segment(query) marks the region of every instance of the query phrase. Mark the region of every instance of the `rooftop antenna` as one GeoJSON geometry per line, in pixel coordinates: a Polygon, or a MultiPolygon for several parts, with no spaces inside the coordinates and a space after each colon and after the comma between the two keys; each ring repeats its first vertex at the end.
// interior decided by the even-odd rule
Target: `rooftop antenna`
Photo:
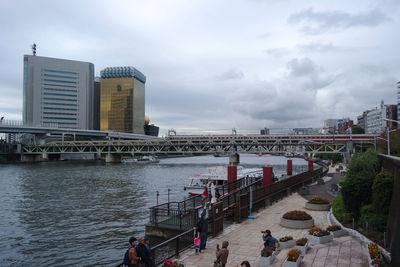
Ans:
{"type": "Polygon", "coordinates": [[[33,43],[31,47],[32,48],[32,52],[33,56],[36,56],[36,43],[33,43]]]}

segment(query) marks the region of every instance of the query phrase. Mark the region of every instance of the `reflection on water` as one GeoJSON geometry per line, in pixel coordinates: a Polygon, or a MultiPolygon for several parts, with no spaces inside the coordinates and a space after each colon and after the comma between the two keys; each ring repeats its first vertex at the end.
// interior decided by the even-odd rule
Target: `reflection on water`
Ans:
{"type": "MultiPolygon", "coordinates": [[[[98,162],[54,162],[18,165],[0,165],[0,266],[7,266],[17,264],[28,264],[32,266],[55,265],[59,266],[74,265],[114,265],[122,260],[129,236],[133,235],[137,236],[142,235],[149,216],[148,208],[156,203],[156,190],[160,192],[160,203],[167,201],[167,189],[171,189],[170,200],[181,200],[186,193],[182,188],[188,181],[188,177],[204,172],[206,167],[228,165],[227,157],[216,158],[211,156],[198,157],[162,159],[159,164],[148,165],[106,164],[98,162]]],[[[276,175],[286,171],[286,158],[266,156],[241,155],[241,164],[245,167],[260,167],[273,164],[276,175]]],[[[294,171],[307,164],[303,159],[293,159],[294,171]]]]}

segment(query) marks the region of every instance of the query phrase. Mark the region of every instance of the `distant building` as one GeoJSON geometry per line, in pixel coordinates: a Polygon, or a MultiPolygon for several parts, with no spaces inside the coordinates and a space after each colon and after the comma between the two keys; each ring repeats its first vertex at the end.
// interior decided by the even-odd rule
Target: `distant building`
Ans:
{"type": "Polygon", "coordinates": [[[146,77],[139,71],[133,67],[108,67],[101,71],[101,83],[100,128],[102,130],[110,130],[129,133],[144,134],[145,116],[145,87],[146,77]]]}
{"type": "Polygon", "coordinates": [[[100,77],[95,77],[94,82],[94,87],[93,112],[93,129],[96,130],[100,130],[100,100],[101,102],[100,94],[101,86],[100,77]]]}
{"type": "Polygon", "coordinates": [[[156,136],[157,137],[159,133],[159,127],[152,124],[150,126],[150,120],[146,115],[145,120],[144,131],[145,135],[154,136],[156,136]]]}
{"type": "Polygon", "coordinates": [[[354,125],[353,120],[347,119],[346,119],[339,122],[338,123],[338,133],[341,134],[347,134],[351,133],[351,129],[352,129],[354,125]]]}
{"type": "Polygon", "coordinates": [[[270,130],[267,128],[262,129],[260,131],[260,135],[269,135],[270,134],[270,130]]]}
{"type": "Polygon", "coordinates": [[[64,128],[93,129],[93,98],[94,76],[94,67],[93,63],[62,59],[43,57],[38,56],[24,55],[23,74],[23,120],[24,124],[34,126],[50,126],[64,128]]]}
{"type": "MultiPolygon", "coordinates": [[[[397,114],[397,118],[400,119],[400,80],[397,84],[397,106],[398,110],[397,114]]],[[[398,126],[400,126],[399,124],[398,126]]]]}
{"type": "MultiPolygon", "coordinates": [[[[398,119],[398,115],[397,110],[398,112],[398,106],[396,105],[387,105],[386,108],[386,118],[388,119],[397,121],[398,119]]],[[[397,129],[398,125],[397,126],[397,122],[387,121],[387,126],[388,126],[390,130],[397,129]]]]}
{"type": "Polygon", "coordinates": [[[379,134],[386,129],[386,121],[384,120],[386,117],[386,108],[382,99],[381,103],[380,108],[373,109],[368,111],[366,117],[365,123],[366,129],[365,127],[365,132],[369,134],[374,133],[379,134]]]}
{"type": "Polygon", "coordinates": [[[337,128],[338,119],[328,119],[324,121],[324,132],[328,134],[331,134],[335,132],[337,128]]]}
{"type": "Polygon", "coordinates": [[[293,134],[300,135],[317,134],[318,132],[318,130],[311,128],[294,128],[293,130],[293,134]]]}

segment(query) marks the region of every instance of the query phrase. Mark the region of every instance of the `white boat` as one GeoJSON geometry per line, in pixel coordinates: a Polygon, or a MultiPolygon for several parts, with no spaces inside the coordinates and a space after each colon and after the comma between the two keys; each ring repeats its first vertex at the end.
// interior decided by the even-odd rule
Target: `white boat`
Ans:
{"type": "Polygon", "coordinates": [[[158,163],[159,161],[160,160],[155,157],[151,156],[141,156],[143,157],[132,158],[134,157],[124,158],[121,161],[121,162],[127,164],[127,163],[130,164],[132,163],[137,164],[143,164],[158,163]]]}
{"type": "MultiPolygon", "coordinates": [[[[220,166],[215,168],[208,168],[206,173],[202,174],[195,175],[189,178],[189,184],[183,188],[189,192],[189,194],[193,196],[202,194],[206,188],[210,189],[212,184],[216,186],[220,186],[226,184],[227,184],[227,167],[220,166]]],[[[237,166],[237,180],[239,180],[248,177],[257,177],[262,176],[262,169],[258,168],[245,169],[241,166],[237,166]]]]}

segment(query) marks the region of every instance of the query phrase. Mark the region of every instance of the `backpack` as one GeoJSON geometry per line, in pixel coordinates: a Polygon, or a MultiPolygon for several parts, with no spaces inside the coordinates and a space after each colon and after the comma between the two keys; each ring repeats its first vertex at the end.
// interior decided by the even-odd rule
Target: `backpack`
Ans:
{"type": "Polygon", "coordinates": [[[129,258],[129,250],[132,248],[129,248],[125,253],[124,257],[123,264],[127,266],[130,266],[131,262],[129,258]]]}

